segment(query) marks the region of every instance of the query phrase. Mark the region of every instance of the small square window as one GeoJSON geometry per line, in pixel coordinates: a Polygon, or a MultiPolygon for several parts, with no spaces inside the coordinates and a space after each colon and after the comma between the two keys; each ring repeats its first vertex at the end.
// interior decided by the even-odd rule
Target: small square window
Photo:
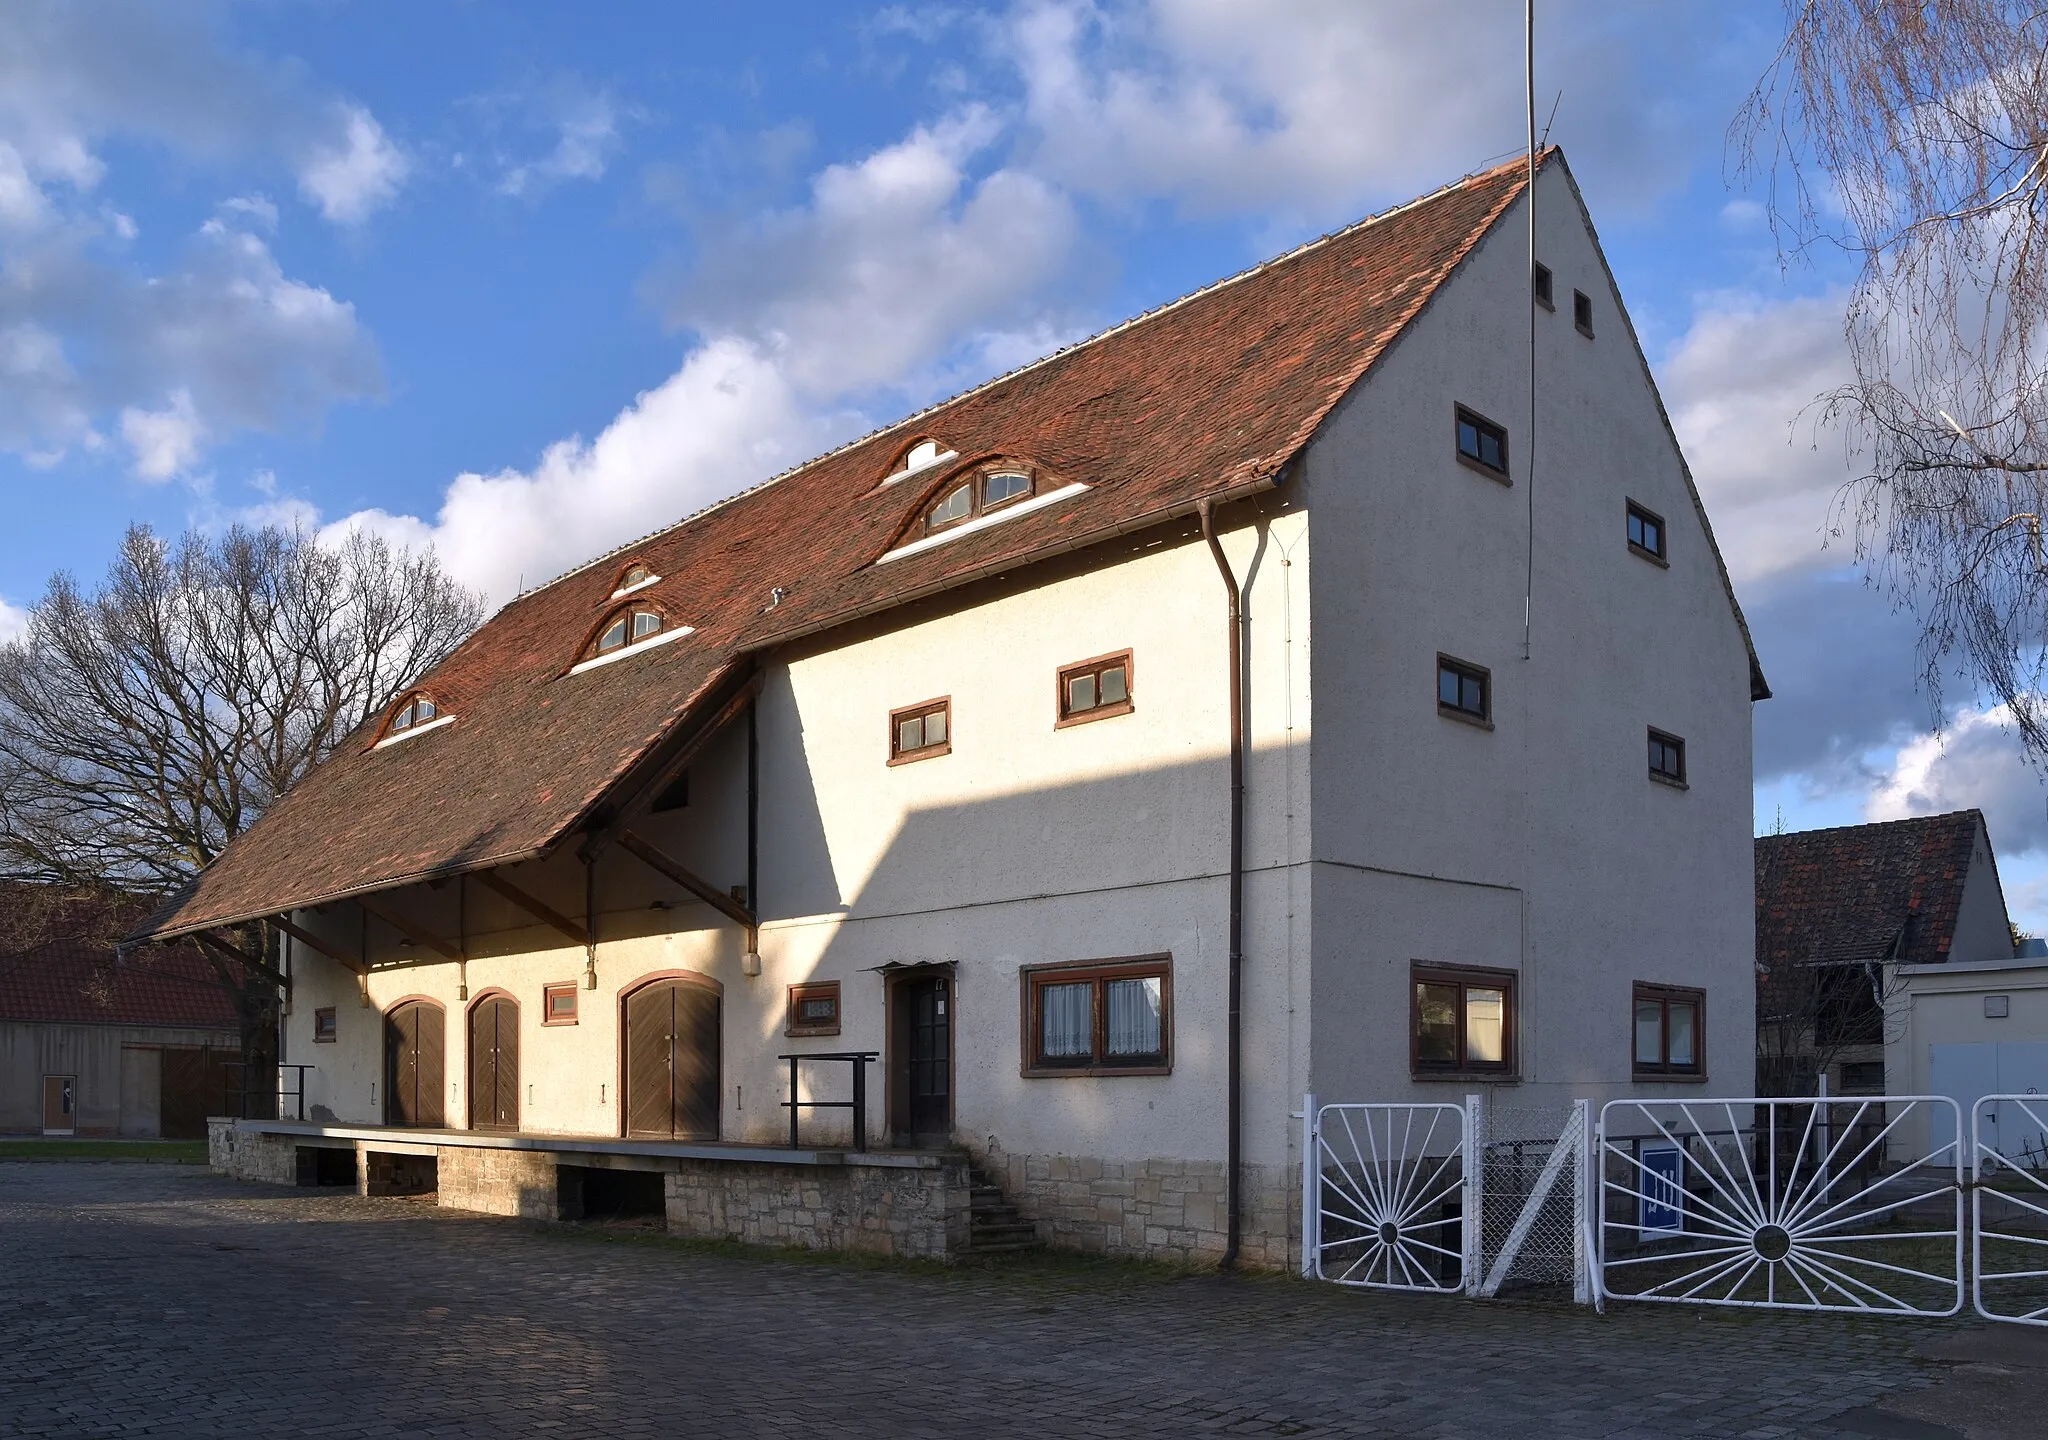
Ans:
{"type": "Polygon", "coordinates": [[[1532,279],[1532,290],[1534,301],[1547,310],[1554,310],[1553,285],[1552,271],[1546,266],[1538,262],[1533,264],[1532,279]]]}
{"type": "Polygon", "coordinates": [[[1661,564],[1666,563],[1666,528],[1662,517],[1631,501],[1626,504],[1626,532],[1628,545],[1634,553],[1661,564]]]}
{"type": "Polygon", "coordinates": [[[1490,671],[1440,654],[1438,658],[1438,713],[1454,718],[1490,725],[1490,671]]]}
{"type": "Polygon", "coordinates": [[[1652,728],[1648,732],[1649,777],[1664,783],[1683,786],[1687,783],[1685,743],[1682,738],[1652,728]]]}
{"type": "Polygon", "coordinates": [[[562,982],[544,985],[542,1019],[543,1025],[573,1025],[578,1023],[578,989],[575,982],[562,982]]]}
{"type": "Polygon", "coordinates": [[[1166,1074],[1171,1070],[1171,960],[1160,958],[1038,966],[1022,970],[1025,1076],[1166,1074]]]}
{"type": "Polygon", "coordinates": [[[335,1007],[323,1007],[315,1009],[313,1016],[313,1039],[315,1043],[334,1043],[337,1038],[337,1012],[335,1007]]]}
{"type": "Polygon", "coordinates": [[[1632,1037],[1633,1071],[1638,1075],[1671,1075],[1698,1076],[1704,1074],[1704,992],[1696,989],[1644,984],[1634,986],[1632,1037]]]}
{"type": "Polygon", "coordinates": [[[1513,971],[1417,964],[1411,967],[1411,1065],[1417,1075],[1513,1074],[1515,1067],[1516,975],[1513,971]]]}
{"type": "Polygon", "coordinates": [[[790,1036],[822,1036],[840,1034],[840,983],[834,982],[809,982],[791,985],[788,989],[786,1034],[790,1036]]]}
{"type": "Polygon", "coordinates": [[[1684,743],[1682,739],[1652,729],[1648,736],[1650,774],[1656,778],[1683,783],[1686,778],[1684,743]]]}
{"type": "Polygon", "coordinates": [[[1592,302],[1589,296],[1583,292],[1574,290],[1573,308],[1575,328],[1589,339],[1594,335],[1592,302]]]}
{"type": "Polygon", "coordinates": [[[1134,707],[1132,684],[1133,676],[1132,651],[1126,651],[1061,668],[1058,673],[1056,728],[1130,713],[1134,707]]]}
{"type": "Polygon", "coordinates": [[[1500,479],[1508,475],[1507,434],[1503,427],[1462,406],[1455,410],[1457,453],[1462,462],[1476,466],[1500,479]]]}
{"type": "Polygon", "coordinates": [[[950,753],[950,699],[943,698],[892,712],[890,722],[891,766],[950,753]]]}

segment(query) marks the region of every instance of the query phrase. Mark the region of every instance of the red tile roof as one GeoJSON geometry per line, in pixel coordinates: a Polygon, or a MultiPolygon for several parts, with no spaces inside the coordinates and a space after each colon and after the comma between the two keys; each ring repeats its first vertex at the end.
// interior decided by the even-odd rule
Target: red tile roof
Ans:
{"type": "Polygon", "coordinates": [[[1937,816],[1760,837],[1756,841],[1757,961],[1766,968],[1895,958],[1909,965],[1946,962],[1958,919],[1973,846],[1985,823],[1980,811],[1968,810],[1937,816]]]}
{"type": "Polygon", "coordinates": [[[118,959],[112,938],[139,921],[148,908],[140,904],[106,904],[91,898],[64,896],[26,886],[0,885],[0,1021],[157,1026],[239,1032],[238,1010],[211,966],[192,944],[137,949],[118,959]]]}
{"type": "Polygon", "coordinates": [[[1268,486],[1526,186],[1520,161],[1472,177],[1178,301],[885,429],[593,562],[511,602],[423,682],[452,724],[383,750],[368,749],[368,730],[300,782],[147,927],[148,934],[178,933],[546,853],[582,824],[610,790],[751,652],[1014,566],[1187,514],[1199,499],[1268,486]],[[911,556],[876,564],[955,464],[885,487],[877,483],[908,441],[925,434],[958,450],[963,466],[997,455],[1027,460],[1088,489],[1056,504],[911,556]],[[644,593],[697,629],[689,637],[571,677],[564,674],[628,560],[645,560],[663,579],[644,593]]]}

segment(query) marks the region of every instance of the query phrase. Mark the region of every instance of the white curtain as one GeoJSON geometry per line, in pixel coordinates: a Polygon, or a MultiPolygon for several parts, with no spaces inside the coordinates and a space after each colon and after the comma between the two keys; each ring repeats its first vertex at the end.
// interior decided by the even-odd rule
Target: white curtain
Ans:
{"type": "Polygon", "coordinates": [[[1042,1051],[1044,1057],[1052,1060],[1093,1058],[1092,1015],[1092,983],[1047,984],[1041,989],[1042,1051]]]}
{"type": "Polygon", "coordinates": [[[1152,1056],[1161,1054],[1161,982],[1158,976],[1108,981],[1107,986],[1108,1052],[1113,1057],[1152,1056]]]}

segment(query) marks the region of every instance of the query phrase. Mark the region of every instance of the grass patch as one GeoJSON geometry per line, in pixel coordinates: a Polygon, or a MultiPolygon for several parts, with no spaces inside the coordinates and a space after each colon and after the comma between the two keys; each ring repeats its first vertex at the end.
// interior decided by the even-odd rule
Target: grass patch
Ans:
{"type": "Polygon", "coordinates": [[[0,1160],[59,1161],[136,1161],[186,1164],[206,1164],[208,1157],[208,1144],[203,1140],[188,1141],[17,1138],[0,1140],[0,1160]]]}

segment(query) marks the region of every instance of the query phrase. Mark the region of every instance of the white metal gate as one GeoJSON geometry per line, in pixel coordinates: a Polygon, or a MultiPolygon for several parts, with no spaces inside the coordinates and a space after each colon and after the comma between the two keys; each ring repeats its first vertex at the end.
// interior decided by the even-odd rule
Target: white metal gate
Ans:
{"type": "Polygon", "coordinates": [[[1450,1104],[1317,1104],[1312,1095],[1305,1106],[1304,1225],[1304,1272],[1341,1284],[1396,1290],[1455,1293],[1465,1289],[1468,1266],[1463,1188],[1471,1168],[1470,1135],[1464,1108],[1450,1104]]]}
{"type": "Polygon", "coordinates": [[[1599,1285],[1611,1298],[1682,1303],[1933,1316],[1954,1315],[1963,1305],[1963,1201],[1965,1161],[1959,1106],[1945,1096],[1839,1100],[1763,1098],[1611,1101],[1600,1112],[1599,1285]]]}
{"type": "Polygon", "coordinates": [[[2048,1327],[2048,1096],[2037,1094],[1988,1095],[1978,1100],[1972,1110],[1972,1298],[1977,1313],[1994,1320],[2048,1327]]]}

